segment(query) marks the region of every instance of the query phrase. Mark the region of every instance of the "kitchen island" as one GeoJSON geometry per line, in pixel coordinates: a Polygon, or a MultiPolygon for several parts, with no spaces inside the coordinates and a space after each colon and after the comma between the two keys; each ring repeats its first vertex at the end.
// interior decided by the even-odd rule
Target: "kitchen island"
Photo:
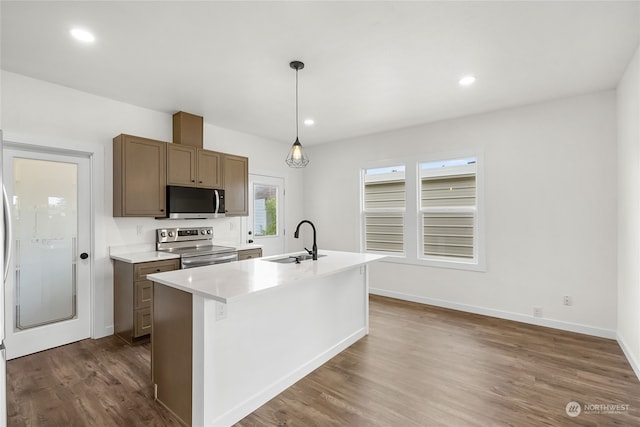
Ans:
{"type": "Polygon", "coordinates": [[[240,420],[368,333],[368,263],[384,258],[378,255],[320,250],[319,260],[286,263],[272,262],[280,256],[147,275],[148,279],[154,282],[154,294],[152,344],[152,378],[156,388],[156,399],[188,425],[201,426],[228,426],[240,420]]]}

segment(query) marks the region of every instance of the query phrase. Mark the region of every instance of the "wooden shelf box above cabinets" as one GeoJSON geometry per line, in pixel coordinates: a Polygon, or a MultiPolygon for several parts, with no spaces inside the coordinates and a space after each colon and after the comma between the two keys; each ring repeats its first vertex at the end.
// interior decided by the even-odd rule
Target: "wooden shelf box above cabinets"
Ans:
{"type": "Polygon", "coordinates": [[[185,145],[203,149],[203,130],[204,122],[203,117],[180,111],[174,114],[173,117],[173,143],[185,145]]]}
{"type": "Polygon", "coordinates": [[[122,134],[113,139],[113,217],[159,217],[165,215],[166,157],[166,142],[122,134]]]}
{"type": "Polygon", "coordinates": [[[174,185],[207,188],[218,189],[222,188],[222,153],[202,149],[173,143],[175,144],[167,144],[167,185],[174,185]]]}

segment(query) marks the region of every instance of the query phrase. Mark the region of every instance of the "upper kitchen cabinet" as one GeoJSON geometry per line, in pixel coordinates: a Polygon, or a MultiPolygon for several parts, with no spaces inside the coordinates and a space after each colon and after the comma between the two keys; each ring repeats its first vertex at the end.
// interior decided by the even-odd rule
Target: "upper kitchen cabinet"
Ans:
{"type": "Polygon", "coordinates": [[[234,155],[223,154],[223,179],[225,194],[225,207],[227,216],[248,216],[248,158],[234,155]]]}
{"type": "Polygon", "coordinates": [[[222,173],[222,160],[223,154],[209,150],[197,149],[197,168],[198,186],[201,187],[218,189],[222,187],[223,174],[222,173]]]}
{"type": "Polygon", "coordinates": [[[167,144],[167,184],[172,185],[187,186],[217,189],[222,187],[222,154],[216,152],[174,143],[175,144],[167,144]]]}
{"type": "Polygon", "coordinates": [[[113,217],[159,217],[165,215],[166,157],[166,142],[123,134],[113,138],[113,217]]]}

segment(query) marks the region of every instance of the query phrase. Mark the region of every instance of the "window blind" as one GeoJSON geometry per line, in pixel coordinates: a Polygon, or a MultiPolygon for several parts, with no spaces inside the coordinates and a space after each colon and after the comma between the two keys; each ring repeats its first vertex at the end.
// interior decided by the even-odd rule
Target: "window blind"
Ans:
{"type": "Polygon", "coordinates": [[[452,175],[421,177],[421,202],[423,222],[423,255],[430,256],[464,258],[474,258],[475,217],[476,197],[476,177],[474,173],[464,175],[452,175]]]}
{"type": "Polygon", "coordinates": [[[365,251],[396,253],[404,253],[404,219],[405,197],[405,180],[379,180],[364,183],[364,218],[365,240],[365,251]]]}

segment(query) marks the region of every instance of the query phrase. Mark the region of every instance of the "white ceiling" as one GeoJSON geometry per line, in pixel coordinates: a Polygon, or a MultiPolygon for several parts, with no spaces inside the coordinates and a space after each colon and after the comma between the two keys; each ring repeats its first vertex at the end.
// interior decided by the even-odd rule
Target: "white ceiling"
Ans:
{"type": "Polygon", "coordinates": [[[290,60],[301,60],[307,65],[300,73],[300,118],[313,117],[317,124],[310,128],[301,124],[300,138],[304,146],[571,95],[615,88],[640,39],[640,3],[636,1],[504,2],[366,2],[290,2],[81,1],[63,2],[1,1],[1,64],[3,69],[170,114],[181,110],[204,116],[207,123],[287,142],[295,140],[295,71],[289,68],[290,60]],[[90,29],[98,39],[92,46],[82,45],[68,36],[72,25],[90,29]],[[477,77],[476,84],[466,89],[457,85],[458,78],[469,73],[477,77]]]}

